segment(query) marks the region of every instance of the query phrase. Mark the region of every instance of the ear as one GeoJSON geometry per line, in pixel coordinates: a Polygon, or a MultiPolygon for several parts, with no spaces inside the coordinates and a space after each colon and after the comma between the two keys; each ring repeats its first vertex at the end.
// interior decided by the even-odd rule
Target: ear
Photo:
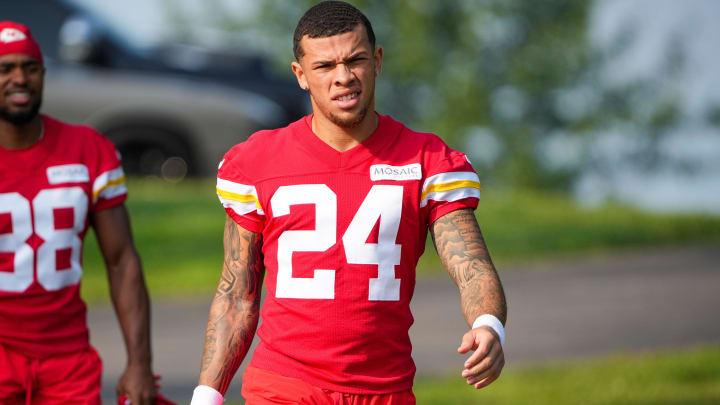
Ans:
{"type": "Polygon", "coordinates": [[[304,71],[300,63],[294,60],[291,64],[291,68],[296,77],[297,80],[300,87],[305,90],[308,90],[309,86],[308,87],[307,79],[304,73],[304,71]]]}
{"type": "Polygon", "coordinates": [[[379,46],[376,46],[375,52],[373,56],[375,65],[375,74],[376,76],[380,75],[382,68],[383,50],[382,46],[378,45],[379,46]]]}

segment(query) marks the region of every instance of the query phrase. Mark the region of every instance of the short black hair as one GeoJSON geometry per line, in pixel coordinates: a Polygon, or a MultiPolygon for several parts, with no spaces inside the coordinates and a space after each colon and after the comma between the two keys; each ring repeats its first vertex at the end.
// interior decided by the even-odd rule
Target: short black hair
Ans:
{"type": "Polygon", "coordinates": [[[330,1],[323,1],[310,8],[300,19],[295,30],[293,40],[293,52],[297,61],[305,54],[300,44],[301,39],[306,35],[311,38],[328,37],[351,31],[359,24],[363,24],[369,41],[374,51],[375,45],[375,36],[370,22],[366,16],[358,9],[351,4],[341,1],[328,0],[330,1]]]}

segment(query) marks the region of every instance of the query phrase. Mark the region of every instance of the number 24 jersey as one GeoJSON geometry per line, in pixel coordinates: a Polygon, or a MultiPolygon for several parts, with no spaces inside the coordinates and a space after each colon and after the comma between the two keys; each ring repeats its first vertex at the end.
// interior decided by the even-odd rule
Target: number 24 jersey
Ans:
{"type": "Polygon", "coordinates": [[[319,139],[311,130],[311,116],[307,116],[285,128],[258,132],[226,153],[218,173],[217,192],[227,214],[245,229],[263,234],[263,251],[268,294],[261,310],[260,341],[252,360],[253,366],[304,380],[319,387],[342,392],[379,393],[405,390],[411,387],[415,371],[408,332],[413,320],[409,306],[415,283],[415,266],[424,249],[429,224],[444,214],[457,209],[477,206],[480,186],[477,176],[464,154],[450,149],[436,135],[411,131],[388,116],[380,116],[377,130],[361,144],[345,152],[338,152],[319,139]]]}

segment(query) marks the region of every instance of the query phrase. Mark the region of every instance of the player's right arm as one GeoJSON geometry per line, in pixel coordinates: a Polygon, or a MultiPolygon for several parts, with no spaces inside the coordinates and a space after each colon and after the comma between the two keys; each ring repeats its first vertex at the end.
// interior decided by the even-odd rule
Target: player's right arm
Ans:
{"type": "Polygon", "coordinates": [[[228,217],[226,221],[224,233],[224,262],[222,274],[215,296],[211,305],[205,340],[199,384],[211,387],[224,395],[235,373],[248,352],[258,324],[261,293],[264,271],[262,252],[262,234],[246,230],[228,217]]]}

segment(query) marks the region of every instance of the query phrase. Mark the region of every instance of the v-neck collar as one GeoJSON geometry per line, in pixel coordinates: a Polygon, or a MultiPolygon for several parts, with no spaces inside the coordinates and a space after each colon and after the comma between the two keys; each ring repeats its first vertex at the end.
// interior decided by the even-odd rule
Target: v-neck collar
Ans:
{"type": "Polygon", "coordinates": [[[45,115],[41,115],[43,130],[43,136],[35,143],[25,148],[19,149],[10,149],[0,148],[0,160],[7,162],[13,165],[10,169],[16,169],[31,170],[41,166],[50,156],[55,147],[57,139],[57,130],[54,122],[45,115]]]}
{"type": "Polygon", "coordinates": [[[312,130],[312,123],[313,113],[298,121],[295,130],[301,143],[319,159],[336,168],[347,168],[355,165],[377,155],[379,151],[392,142],[400,134],[401,124],[389,117],[374,113],[378,115],[378,125],[374,132],[364,141],[345,151],[338,151],[326,143],[315,134],[312,130]]]}

